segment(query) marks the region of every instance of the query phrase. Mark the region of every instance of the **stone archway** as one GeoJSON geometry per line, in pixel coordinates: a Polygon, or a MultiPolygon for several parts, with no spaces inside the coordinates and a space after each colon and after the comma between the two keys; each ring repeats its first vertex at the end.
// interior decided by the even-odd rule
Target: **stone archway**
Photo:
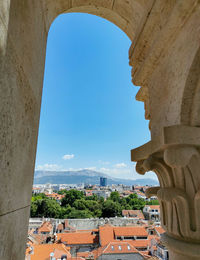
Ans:
{"type": "MultiPolygon", "coordinates": [[[[60,14],[66,12],[85,12],[103,17],[114,23],[124,31],[133,42],[129,52],[130,64],[133,68],[132,75],[134,84],[142,86],[136,98],[145,102],[146,117],[150,122],[152,141],[147,144],[132,151],[132,160],[139,162],[137,168],[140,173],[152,168],[160,173],[163,182],[160,187],[165,190],[171,187],[180,198],[185,189],[170,179],[175,168],[174,177],[183,180],[180,176],[180,168],[189,167],[195,156],[195,165],[199,165],[199,157],[196,153],[200,146],[199,140],[200,132],[199,127],[191,127],[181,111],[185,83],[194,57],[200,45],[200,5],[198,0],[177,0],[173,1],[145,0],[42,0],[35,1],[19,0],[5,0],[0,2],[0,94],[1,98],[0,107],[0,181],[1,185],[0,204],[0,258],[20,260],[24,258],[30,203],[39,121],[43,80],[47,34],[52,21],[60,14]],[[185,122],[186,126],[182,126],[181,122],[185,122]]],[[[199,233],[192,239],[192,243],[187,242],[191,235],[181,233],[177,235],[174,229],[177,223],[174,217],[167,223],[163,210],[163,224],[171,240],[167,240],[170,247],[170,259],[198,259],[200,254],[199,249],[199,233]],[[186,249],[181,251],[181,246],[186,249]]],[[[166,204],[171,197],[167,196],[161,190],[160,199],[166,204]]],[[[198,174],[194,168],[194,178],[198,183],[198,174]]],[[[156,194],[160,188],[152,190],[156,194]]],[[[189,208],[184,211],[188,214],[189,208]]],[[[180,206],[179,199],[176,203],[180,206]]]]}
{"type": "Polygon", "coordinates": [[[36,149],[39,121],[42,90],[47,38],[49,28],[54,19],[61,13],[72,12],[85,12],[103,17],[114,23],[124,31],[128,35],[131,40],[138,38],[141,30],[146,22],[147,15],[151,8],[153,1],[124,0],[120,1],[105,0],[72,0],[40,0],[36,1],[16,0],[5,0],[0,3],[0,86],[1,104],[0,123],[0,166],[1,171],[0,180],[1,185],[0,206],[0,228],[1,232],[0,245],[0,258],[22,260],[24,255],[30,206],[36,149]]]}

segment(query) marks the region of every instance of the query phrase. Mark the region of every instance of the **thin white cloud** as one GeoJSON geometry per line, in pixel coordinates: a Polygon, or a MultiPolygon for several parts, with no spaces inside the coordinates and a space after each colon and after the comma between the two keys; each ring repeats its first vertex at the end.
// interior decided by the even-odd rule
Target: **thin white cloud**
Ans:
{"type": "Polygon", "coordinates": [[[117,163],[119,164],[115,164],[114,167],[119,168],[126,168],[128,166],[124,163],[117,163]]]}
{"type": "Polygon", "coordinates": [[[66,154],[61,158],[64,160],[69,160],[74,158],[74,154],[66,154]]]}
{"type": "Polygon", "coordinates": [[[58,171],[63,170],[62,166],[61,165],[53,164],[47,164],[49,163],[42,165],[38,165],[36,168],[36,170],[47,171],[58,171]]]}

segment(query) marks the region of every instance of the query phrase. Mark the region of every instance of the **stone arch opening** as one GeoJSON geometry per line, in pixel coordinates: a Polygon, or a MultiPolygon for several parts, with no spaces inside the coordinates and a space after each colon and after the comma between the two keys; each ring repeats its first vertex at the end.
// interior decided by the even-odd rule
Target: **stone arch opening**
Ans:
{"type": "MultiPolygon", "coordinates": [[[[127,146],[127,160],[129,160],[129,156],[130,150],[127,146]]],[[[131,83],[131,74],[130,76],[130,85],[131,83]]],[[[154,179],[154,175],[150,176],[148,177],[153,177],[154,179]]],[[[127,58],[127,66],[128,64],[128,57],[127,58]]],[[[132,90],[137,89],[131,86],[131,87],[134,89],[132,90]]],[[[133,99],[136,93],[133,93],[135,94],[133,96],[132,95],[133,99]]],[[[139,103],[137,104],[141,106],[143,104],[139,104],[139,103]]],[[[140,140],[142,144],[142,142],[145,140],[140,140]]],[[[133,170],[133,165],[131,166],[132,168],[132,172],[133,170]]],[[[142,108],[142,113],[144,113],[143,109],[142,108]]],[[[135,137],[137,134],[138,133],[135,133],[135,137]]],[[[133,102],[134,102],[134,100],[130,101],[133,102]]],[[[135,138],[131,138],[129,139],[133,139],[135,138]]],[[[113,75],[112,75],[113,77],[115,76],[113,75]]],[[[148,129],[148,128],[146,125],[147,129],[148,129]]],[[[149,138],[149,137],[150,136],[146,137],[149,138]]],[[[136,144],[133,145],[136,146],[136,144]]],[[[100,20],[99,22],[101,22],[100,20]]],[[[128,52],[127,55],[128,56],[128,52]]],[[[41,125],[41,122],[40,123],[41,125]]]]}
{"type": "Polygon", "coordinates": [[[2,129],[1,134],[2,146],[1,153],[2,157],[1,164],[2,173],[0,182],[2,183],[2,195],[0,199],[0,223],[3,228],[0,243],[0,258],[9,259],[23,259],[25,250],[25,242],[27,238],[27,230],[30,207],[30,200],[32,187],[39,122],[46,48],[46,44],[48,31],[52,22],[59,14],[70,11],[83,12],[98,15],[114,23],[120,28],[136,43],[140,36],[142,30],[152,6],[153,2],[148,0],[138,1],[126,0],[122,1],[112,0],[108,1],[100,0],[83,1],[79,0],[61,0],[29,1],[7,0],[0,4],[0,12],[2,35],[0,42],[0,59],[1,87],[3,115],[6,119],[2,118],[2,129]],[[10,246],[10,241],[12,244],[12,250],[10,246]]]}

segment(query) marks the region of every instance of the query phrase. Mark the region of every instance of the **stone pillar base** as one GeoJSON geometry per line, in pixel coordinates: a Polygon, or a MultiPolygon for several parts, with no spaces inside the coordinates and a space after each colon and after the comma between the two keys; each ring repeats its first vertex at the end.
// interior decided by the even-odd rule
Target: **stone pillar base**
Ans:
{"type": "Polygon", "coordinates": [[[200,244],[194,243],[185,242],[180,240],[178,240],[168,236],[165,232],[162,236],[162,241],[169,250],[169,260],[199,260],[200,258],[200,244]]]}

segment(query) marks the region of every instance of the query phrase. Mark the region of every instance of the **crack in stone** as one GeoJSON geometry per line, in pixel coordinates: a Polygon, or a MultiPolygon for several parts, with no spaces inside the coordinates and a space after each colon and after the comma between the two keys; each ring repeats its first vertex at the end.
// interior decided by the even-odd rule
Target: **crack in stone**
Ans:
{"type": "Polygon", "coordinates": [[[1,214],[0,213],[0,217],[7,215],[20,210],[30,207],[30,205],[23,207],[13,210],[12,211],[1,214]]]}

